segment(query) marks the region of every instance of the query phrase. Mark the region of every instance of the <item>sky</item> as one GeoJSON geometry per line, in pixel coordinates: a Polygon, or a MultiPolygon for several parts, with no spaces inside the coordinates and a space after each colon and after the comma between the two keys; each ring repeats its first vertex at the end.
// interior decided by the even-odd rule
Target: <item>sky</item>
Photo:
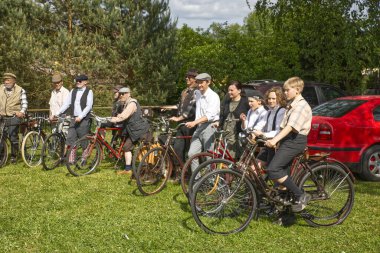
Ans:
{"type": "MultiPolygon", "coordinates": [[[[190,28],[208,28],[213,22],[222,23],[226,21],[230,24],[234,23],[243,24],[243,21],[250,11],[246,3],[246,0],[169,0],[169,4],[172,18],[178,18],[177,28],[181,28],[183,24],[187,24],[190,28]]],[[[248,0],[252,8],[254,5],[255,0],[248,0]]]]}

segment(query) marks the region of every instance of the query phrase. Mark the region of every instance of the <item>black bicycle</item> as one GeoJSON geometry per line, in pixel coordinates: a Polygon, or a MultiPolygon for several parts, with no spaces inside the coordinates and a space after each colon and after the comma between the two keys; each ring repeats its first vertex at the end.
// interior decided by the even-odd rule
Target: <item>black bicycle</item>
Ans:
{"type": "MultiPolygon", "coordinates": [[[[229,168],[211,171],[195,183],[193,195],[190,202],[193,216],[197,224],[205,231],[209,233],[229,234],[244,230],[249,224],[253,217],[257,217],[259,211],[271,209],[274,213],[291,211],[291,206],[295,197],[288,191],[282,191],[274,186],[272,182],[266,178],[265,168],[260,167],[255,156],[255,150],[266,141],[261,139],[254,143],[249,139],[249,143],[240,160],[229,168]]],[[[341,224],[349,215],[354,203],[354,179],[349,169],[339,162],[330,158],[325,154],[310,156],[306,150],[292,161],[290,175],[296,184],[311,196],[311,200],[303,211],[298,214],[311,226],[330,226],[341,224]]]]}

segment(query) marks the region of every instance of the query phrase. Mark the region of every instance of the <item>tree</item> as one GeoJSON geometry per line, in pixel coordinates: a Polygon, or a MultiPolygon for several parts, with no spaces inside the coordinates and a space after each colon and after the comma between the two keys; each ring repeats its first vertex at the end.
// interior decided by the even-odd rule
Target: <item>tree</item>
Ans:
{"type": "Polygon", "coordinates": [[[125,84],[131,87],[134,95],[143,103],[158,104],[166,99],[168,90],[175,85],[176,67],[173,59],[175,51],[175,23],[171,19],[167,0],[93,0],[89,1],[71,0],[64,1],[56,0],[13,1],[5,0],[0,3],[2,29],[10,34],[12,41],[2,42],[0,47],[2,58],[1,70],[13,69],[18,70],[21,82],[30,82],[29,95],[35,98],[39,105],[46,104],[50,86],[50,74],[54,71],[61,71],[66,77],[66,82],[71,83],[75,75],[79,73],[85,73],[89,75],[95,91],[95,104],[100,105],[109,105],[111,100],[111,91],[108,96],[104,96],[104,91],[114,84],[125,84]]]}

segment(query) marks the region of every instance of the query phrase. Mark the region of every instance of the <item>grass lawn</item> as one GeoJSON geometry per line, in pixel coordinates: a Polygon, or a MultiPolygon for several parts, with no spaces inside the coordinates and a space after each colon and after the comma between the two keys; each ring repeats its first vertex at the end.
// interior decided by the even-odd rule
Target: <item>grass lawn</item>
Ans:
{"type": "Polygon", "coordinates": [[[186,199],[178,185],[169,184],[160,194],[144,197],[138,192],[135,182],[124,176],[116,176],[111,164],[103,163],[99,172],[88,176],[77,178],[68,175],[66,168],[62,167],[51,171],[43,171],[40,167],[33,169],[26,168],[21,161],[15,165],[9,165],[0,169],[0,209],[0,252],[340,252],[380,252],[380,183],[357,181],[355,188],[356,192],[354,208],[346,221],[337,227],[313,228],[300,219],[296,225],[286,228],[273,225],[269,219],[263,218],[252,222],[244,232],[227,236],[207,234],[196,225],[186,199]]]}

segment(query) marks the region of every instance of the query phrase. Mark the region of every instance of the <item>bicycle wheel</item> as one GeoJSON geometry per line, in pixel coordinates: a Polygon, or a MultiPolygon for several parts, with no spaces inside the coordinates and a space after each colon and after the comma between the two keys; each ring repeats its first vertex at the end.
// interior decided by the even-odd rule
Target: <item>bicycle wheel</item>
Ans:
{"type": "Polygon", "coordinates": [[[3,139],[2,141],[1,139],[0,146],[0,168],[6,165],[8,159],[9,153],[9,148],[7,143],[5,139],[3,139]]]}
{"type": "Polygon", "coordinates": [[[246,228],[257,210],[257,196],[256,191],[252,184],[247,177],[243,177],[242,173],[231,169],[224,170],[215,170],[205,175],[201,180],[196,183],[191,200],[191,207],[193,216],[196,222],[202,229],[208,233],[229,234],[239,232],[246,228]]]}
{"type": "Polygon", "coordinates": [[[340,224],[345,220],[351,211],[354,203],[354,187],[349,175],[340,167],[329,163],[315,166],[312,170],[312,175],[309,171],[300,181],[299,187],[311,195],[311,199],[307,206],[301,213],[301,215],[310,226],[330,226],[340,224]]]}
{"type": "Polygon", "coordinates": [[[42,163],[43,169],[47,170],[51,170],[57,167],[64,158],[64,152],[65,146],[64,139],[61,135],[57,133],[53,133],[47,137],[42,148],[42,163]]]}
{"type": "Polygon", "coordinates": [[[85,136],[78,140],[72,145],[68,151],[66,158],[66,164],[67,168],[72,175],[77,176],[82,176],[87,175],[95,171],[100,162],[101,158],[101,154],[102,150],[99,144],[94,138],[93,136],[85,136]]]}
{"type": "Polygon", "coordinates": [[[202,152],[192,156],[187,160],[182,169],[181,176],[181,184],[182,190],[187,197],[188,197],[188,187],[192,172],[191,169],[191,165],[194,160],[198,163],[196,164],[201,164],[207,160],[210,159],[214,158],[214,155],[208,152],[202,152]]]}
{"type": "Polygon", "coordinates": [[[35,167],[41,164],[42,158],[42,149],[44,142],[43,136],[39,133],[35,131],[32,131],[27,133],[27,134],[23,139],[21,147],[21,152],[22,158],[25,164],[29,167],[35,167]]]}
{"type": "Polygon", "coordinates": [[[160,192],[164,187],[167,181],[171,174],[172,166],[171,161],[169,155],[165,149],[161,147],[157,147],[148,151],[142,158],[137,169],[136,176],[136,180],[139,191],[144,195],[151,195],[160,192]]]}
{"type": "Polygon", "coordinates": [[[232,161],[224,159],[212,159],[204,162],[198,166],[191,176],[188,185],[188,196],[191,196],[193,191],[193,187],[203,176],[212,171],[218,169],[225,169],[230,168],[230,167],[233,163],[232,161]]]}
{"type": "Polygon", "coordinates": [[[146,140],[142,140],[133,152],[132,163],[132,169],[134,174],[136,175],[137,171],[137,169],[144,155],[151,149],[159,146],[159,144],[145,141],[146,140]]]}

